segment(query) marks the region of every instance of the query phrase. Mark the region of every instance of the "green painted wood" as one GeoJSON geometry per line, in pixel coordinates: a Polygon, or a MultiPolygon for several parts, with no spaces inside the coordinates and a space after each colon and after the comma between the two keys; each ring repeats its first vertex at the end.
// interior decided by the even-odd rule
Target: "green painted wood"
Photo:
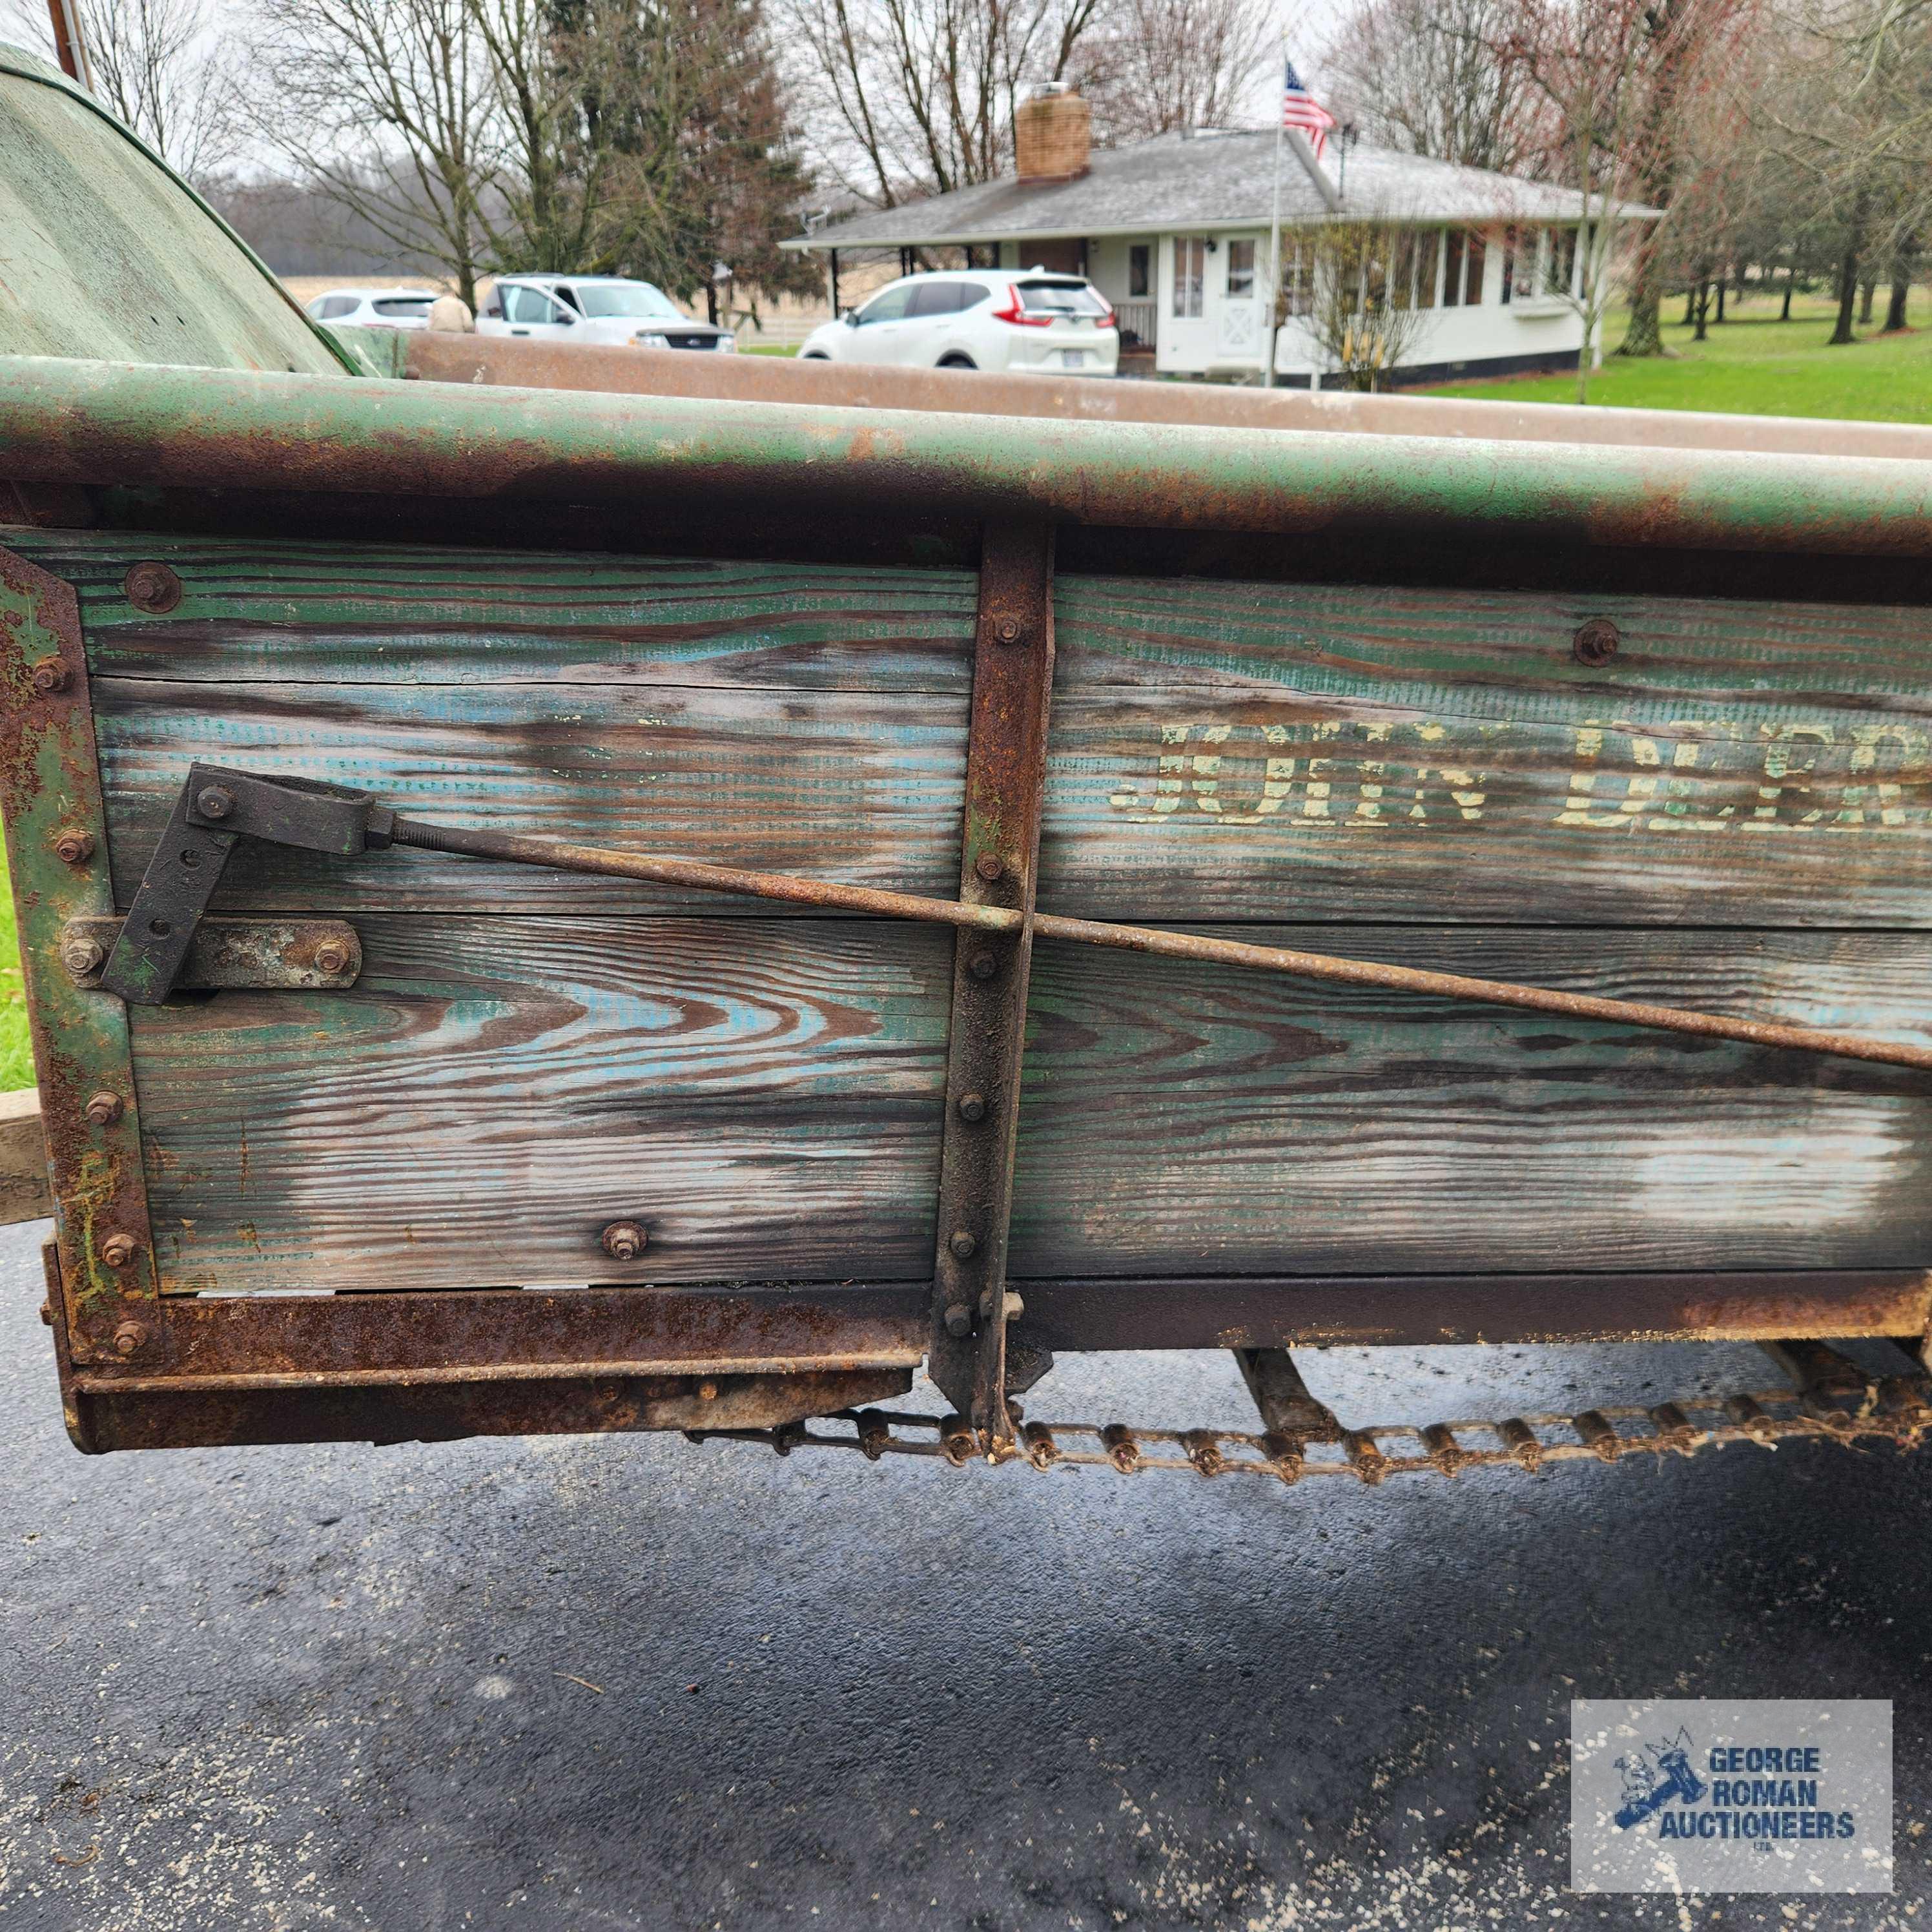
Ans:
{"type": "Polygon", "coordinates": [[[0,350],[11,356],[50,356],[343,376],[349,366],[294,305],[277,280],[193,191],[98,103],[46,64],[10,46],[0,50],[0,235],[5,237],[5,268],[0,278],[0,350]]]}
{"type": "MultiPolygon", "coordinates": [[[[944,934],[850,922],[382,916],[359,920],[367,964],[347,994],[238,994],[134,1016],[158,1252],[166,1291],[765,1277],[906,1278],[930,1262],[950,955],[944,934]],[[598,1234],[617,1218],[644,1220],[652,1245],[634,1266],[603,1259],[598,1234]]],[[[1919,1266],[1932,1240],[1932,1082],[1911,1072],[1042,945],[1030,1029],[1014,1238],[1018,1275],[1919,1266]]],[[[1330,935],[1360,955],[1923,1039],[1932,940],[1909,935],[1768,934],[1718,952],[1706,932],[1555,934],[1503,929],[1358,928],[1330,935]]],[[[1269,927],[1246,936],[1295,944],[1307,928],[1269,927]]]]}
{"type": "MultiPolygon", "coordinates": [[[[1918,609],[1070,578],[1060,585],[1058,675],[1042,865],[1043,902],[1070,914],[1648,922],[1927,925],[1932,742],[1921,695],[1928,620],[1918,609]],[[1574,632],[1593,616],[1617,623],[1623,646],[1606,668],[1574,661],[1574,632]]],[[[137,874],[185,752],[370,786],[425,814],[934,892],[951,890],[973,584],[962,573],[198,542],[47,533],[34,552],[81,584],[116,806],[117,878],[137,874]],[[182,572],[184,602],[161,620],[134,610],[121,587],[128,562],[152,553],[182,572]]],[[[382,861],[344,880],[312,861],[238,866],[229,902],[263,910],[391,903],[678,908],[705,901],[415,857],[404,883],[382,861]]]]}
{"type": "Polygon", "coordinates": [[[754,1278],[910,1278],[930,1267],[952,952],[948,934],[845,922],[407,918],[382,915],[358,920],[365,964],[355,989],[336,997],[228,993],[197,1005],[135,1010],[133,1018],[163,1292],[754,1278]],[[598,1246],[603,1227],[623,1218],[646,1223],[651,1246],[634,1265],[610,1262],[598,1246]]]}

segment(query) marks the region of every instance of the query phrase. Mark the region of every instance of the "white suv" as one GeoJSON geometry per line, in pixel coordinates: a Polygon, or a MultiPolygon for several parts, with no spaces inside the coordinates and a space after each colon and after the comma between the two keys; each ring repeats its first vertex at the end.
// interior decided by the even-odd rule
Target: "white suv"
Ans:
{"type": "Polygon", "coordinates": [[[427,329],[430,306],[437,298],[435,292],[391,287],[375,289],[338,289],[326,292],[308,303],[307,312],[314,320],[328,323],[407,329],[427,329]]]}
{"type": "Polygon", "coordinates": [[[814,330],[800,350],[801,358],[994,370],[1115,374],[1118,369],[1120,336],[1110,303],[1083,278],[1035,271],[927,272],[890,283],[863,305],[814,330]]]}
{"type": "Polygon", "coordinates": [[[476,318],[477,333],[610,345],[628,345],[731,352],[736,345],[732,332],[686,316],[653,284],[622,278],[583,276],[516,277],[498,278],[476,318]]]}

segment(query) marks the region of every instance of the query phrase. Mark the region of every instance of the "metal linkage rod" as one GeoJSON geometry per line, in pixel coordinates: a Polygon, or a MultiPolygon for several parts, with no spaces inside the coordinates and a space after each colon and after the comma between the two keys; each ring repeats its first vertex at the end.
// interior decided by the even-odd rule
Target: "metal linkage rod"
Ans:
{"type": "MultiPolygon", "coordinates": [[[[1718,1014],[1167,930],[1040,913],[1034,921],[1036,936],[1179,959],[1234,966],[1334,983],[1364,986],[1862,1060],[1932,1070],[1932,1048],[1863,1035],[1718,1014]]],[[[398,817],[392,836],[398,845],[992,932],[1012,932],[1022,921],[1018,910],[893,891],[500,833],[443,827],[398,817]]]]}

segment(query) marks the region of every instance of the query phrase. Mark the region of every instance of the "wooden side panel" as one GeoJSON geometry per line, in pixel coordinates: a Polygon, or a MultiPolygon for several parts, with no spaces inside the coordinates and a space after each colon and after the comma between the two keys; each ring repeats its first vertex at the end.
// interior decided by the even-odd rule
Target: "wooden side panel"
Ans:
{"type": "MultiPolygon", "coordinates": [[[[348,994],[236,994],[135,1016],[158,1254],[167,1290],[781,1277],[908,1279],[930,1266],[942,1099],[949,952],[944,934],[849,922],[384,916],[360,920],[368,964],[348,994]],[[644,1220],[651,1247],[629,1268],[603,1258],[597,1236],[615,1218],[644,1220]]],[[[1015,1274],[1908,1267],[1932,1249],[1932,1079],[1915,1072],[1042,945],[1036,970],[1018,1167],[1015,1274]]],[[[1715,954],[1708,933],[1573,934],[1444,928],[1341,929],[1329,936],[1354,953],[1922,1038],[1932,940],[1910,935],[1778,934],[1715,954]]],[[[1307,928],[1265,928],[1250,936],[1294,944],[1307,928]]]]}
{"type": "MultiPolygon", "coordinates": [[[[1072,578],[1058,587],[1058,670],[1042,866],[1042,904],[1085,916],[1628,923],[1932,925],[1932,738],[1924,685],[1928,620],[1914,608],[1072,578]],[[1622,645],[1607,666],[1576,662],[1574,632],[1592,616],[1617,624],[1622,645]]],[[[82,584],[99,691],[119,888],[138,874],[187,751],[374,787],[421,814],[944,893],[955,877],[973,585],[964,574],[573,557],[136,539],[183,572],[183,603],[162,620],[136,612],[120,590],[130,539],[50,532],[38,549],[82,584]]],[[[706,902],[422,857],[341,872],[306,861],[242,862],[225,896],[238,910],[392,905],[681,911],[706,902]]]]}

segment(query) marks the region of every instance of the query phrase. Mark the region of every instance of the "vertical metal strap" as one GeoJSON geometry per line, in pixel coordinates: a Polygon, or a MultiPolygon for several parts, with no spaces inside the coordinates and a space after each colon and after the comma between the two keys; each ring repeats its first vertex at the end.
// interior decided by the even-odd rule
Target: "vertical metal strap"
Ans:
{"type": "Polygon", "coordinates": [[[1006,1404],[1007,1251],[1053,664],[1051,526],[988,526],[982,552],[964,802],[960,898],[1022,910],[1025,922],[1013,934],[958,933],[956,938],[937,1237],[930,1374],[943,1393],[972,1424],[988,1454],[1010,1450],[1013,1433],[1006,1404]]]}
{"type": "Polygon", "coordinates": [[[164,1349],[127,1014],[121,1000],[81,985],[100,957],[74,958],[63,950],[68,922],[114,912],[104,811],[77,600],[72,587],[11,552],[0,549],[0,791],[55,1204],[67,1330],[76,1360],[158,1360],[164,1349]]]}

